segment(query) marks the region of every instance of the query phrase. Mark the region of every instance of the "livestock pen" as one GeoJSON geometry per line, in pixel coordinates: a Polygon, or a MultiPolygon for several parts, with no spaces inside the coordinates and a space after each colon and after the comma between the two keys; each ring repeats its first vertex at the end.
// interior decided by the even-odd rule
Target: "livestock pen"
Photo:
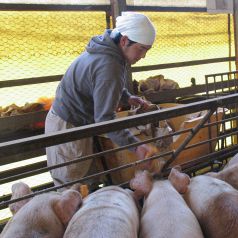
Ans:
{"type": "Polygon", "coordinates": [[[184,171],[192,176],[212,170],[219,169],[230,158],[238,152],[237,143],[237,73],[236,69],[237,61],[236,21],[231,20],[237,16],[237,1],[234,1],[234,13],[208,14],[204,0],[194,5],[173,6],[161,6],[150,0],[144,4],[130,1],[102,1],[98,4],[13,4],[0,2],[0,16],[4,23],[1,29],[0,47],[5,49],[0,60],[0,101],[3,108],[13,103],[23,106],[26,102],[34,103],[41,97],[53,97],[57,85],[68,64],[80,53],[90,36],[85,33],[97,34],[106,28],[112,28],[116,16],[122,11],[140,11],[148,15],[155,23],[159,33],[155,46],[148,55],[148,61],[144,60],[131,68],[128,88],[133,92],[133,81],[139,81],[151,75],[161,74],[178,82],[181,88],[163,92],[138,92],[142,96],[162,109],[137,115],[128,115],[129,108],[125,112],[125,116],[106,122],[72,129],[48,135],[44,134],[44,121],[48,110],[44,108],[18,115],[8,115],[0,118],[0,163],[1,167],[0,180],[2,224],[2,228],[10,216],[7,208],[10,203],[10,185],[20,180],[27,181],[36,193],[31,196],[60,188],[53,186],[49,172],[59,166],[66,166],[70,163],[47,167],[45,155],[45,147],[91,136],[95,137],[95,154],[71,162],[76,163],[89,159],[97,160],[101,169],[99,173],[65,185],[70,185],[77,182],[83,183],[93,177],[102,178],[102,186],[113,184],[128,186],[128,182],[142,161],[138,161],[126,150],[131,146],[136,146],[142,143],[157,143],[166,140],[171,142],[166,149],[159,148],[160,153],[148,159],[156,162],[164,160],[165,164],[159,176],[166,177],[172,165],[178,161],[184,171]],[[142,139],[140,143],[123,147],[118,147],[110,142],[105,133],[128,127],[142,139]],[[151,135],[145,134],[140,127],[148,125],[161,129],[160,122],[166,122],[171,130],[167,134],[151,135]],[[196,79],[196,85],[190,86],[192,76],[196,79]],[[62,28],[68,22],[68,27],[64,32],[62,28]],[[163,29],[159,22],[166,23],[163,29]],[[183,26],[184,19],[188,19],[183,26]],[[215,26],[214,22],[221,22],[215,26]],[[83,34],[79,34],[79,28],[83,34]]]}

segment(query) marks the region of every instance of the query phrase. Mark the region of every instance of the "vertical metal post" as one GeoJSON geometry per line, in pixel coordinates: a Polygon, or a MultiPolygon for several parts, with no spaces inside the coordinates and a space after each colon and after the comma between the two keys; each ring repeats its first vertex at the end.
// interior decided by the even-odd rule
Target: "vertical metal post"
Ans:
{"type": "Polygon", "coordinates": [[[234,37],[235,51],[236,63],[235,61],[236,65],[236,70],[238,70],[238,0],[233,0],[233,12],[234,28],[234,37]]]}
{"type": "Polygon", "coordinates": [[[106,28],[109,29],[111,28],[111,24],[110,19],[111,15],[110,12],[106,11],[106,28]]]}
{"type": "MultiPolygon", "coordinates": [[[[126,0],[110,0],[111,6],[112,17],[113,27],[115,27],[116,23],[116,17],[120,15],[122,11],[126,11],[127,7],[126,0]]],[[[127,75],[128,80],[127,81],[127,87],[130,93],[134,94],[132,78],[132,74],[131,69],[132,68],[128,67],[128,71],[127,75]]]]}
{"type": "Polygon", "coordinates": [[[110,0],[111,5],[112,19],[113,23],[113,27],[115,27],[116,19],[117,16],[121,15],[122,10],[123,11],[126,11],[126,0],[110,0]]]}
{"type": "MultiPolygon", "coordinates": [[[[227,57],[232,57],[232,51],[231,47],[232,49],[232,45],[231,41],[232,43],[231,36],[231,14],[228,14],[228,41],[229,47],[228,45],[229,49],[229,56],[227,57]]],[[[229,61],[229,70],[231,73],[232,69],[232,63],[233,62],[229,61]]]]}

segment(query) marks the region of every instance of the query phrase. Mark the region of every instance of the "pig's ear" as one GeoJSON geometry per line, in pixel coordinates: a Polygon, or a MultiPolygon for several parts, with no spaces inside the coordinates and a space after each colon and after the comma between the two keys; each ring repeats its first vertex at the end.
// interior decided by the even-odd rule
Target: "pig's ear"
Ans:
{"type": "Polygon", "coordinates": [[[188,175],[179,171],[175,168],[172,168],[170,173],[168,179],[176,190],[180,193],[183,194],[187,192],[188,186],[190,183],[190,179],[188,175]]]}
{"type": "MultiPolygon", "coordinates": [[[[22,182],[20,182],[12,185],[11,189],[12,191],[12,195],[11,200],[19,198],[32,193],[32,192],[29,186],[26,184],[22,182]]],[[[31,200],[31,198],[27,198],[29,199],[26,199],[13,203],[9,205],[9,208],[13,215],[17,213],[21,208],[22,207],[30,200],[31,200]]]]}
{"type": "Polygon", "coordinates": [[[180,165],[177,165],[172,168],[178,171],[181,172],[182,172],[182,169],[180,165]]]}
{"type": "Polygon", "coordinates": [[[139,199],[140,199],[145,196],[147,196],[150,192],[152,188],[152,177],[150,173],[148,171],[144,170],[145,171],[136,171],[135,176],[130,182],[130,188],[135,191],[134,193],[136,198],[139,199]]]}
{"type": "Polygon", "coordinates": [[[89,192],[88,184],[87,186],[86,184],[84,185],[80,183],[75,183],[77,184],[72,185],[71,189],[76,191],[80,192],[80,193],[83,199],[84,198],[87,196],[88,196],[89,192]]]}
{"type": "Polygon", "coordinates": [[[63,192],[60,198],[56,202],[53,206],[53,209],[55,213],[64,225],[67,225],[70,220],[74,214],[79,208],[82,202],[82,198],[79,192],[70,189],[68,190],[63,192]]]}

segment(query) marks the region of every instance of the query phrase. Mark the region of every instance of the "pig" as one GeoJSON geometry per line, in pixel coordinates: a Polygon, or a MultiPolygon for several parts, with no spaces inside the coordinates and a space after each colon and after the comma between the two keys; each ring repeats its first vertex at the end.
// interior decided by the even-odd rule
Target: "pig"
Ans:
{"type": "Polygon", "coordinates": [[[118,186],[111,185],[100,189],[90,194],[84,198],[82,206],[73,217],[69,223],[64,235],[64,238],[121,238],[138,238],[139,218],[139,213],[134,199],[131,192],[118,186]]]}
{"type": "Polygon", "coordinates": [[[210,172],[204,175],[215,177],[213,178],[216,178],[222,180],[233,186],[236,189],[238,189],[238,164],[232,163],[231,163],[222,170],[218,172],[210,172]]]}
{"type": "Polygon", "coordinates": [[[178,192],[182,193],[185,200],[196,216],[200,224],[203,231],[205,237],[214,238],[236,238],[238,233],[238,191],[231,186],[227,183],[223,181],[213,177],[204,175],[200,175],[192,178],[190,184],[182,183],[188,188],[184,188],[178,182],[184,179],[180,177],[185,175],[177,170],[173,168],[170,173],[169,179],[178,192]]]}
{"type": "Polygon", "coordinates": [[[238,153],[234,155],[228,162],[224,167],[224,169],[236,164],[238,164],[238,153]]]}
{"type": "MultiPolygon", "coordinates": [[[[22,182],[17,183],[13,184],[11,190],[12,188],[12,195],[11,199],[16,199],[28,194],[31,194],[32,192],[29,186],[26,184],[22,182]]],[[[28,202],[32,199],[30,198],[22,200],[21,200],[17,202],[10,204],[9,207],[10,210],[13,215],[16,214],[18,210],[22,207],[28,202]]]]}
{"type": "Polygon", "coordinates": [[[237,154],[232,158],[230,160],[224,167],[221,171],[217,172],[212,172],[206,173],[206,175],[211,176],[218,179],[222,180],[228,183],[234,187],[236,189],[238,189],[238,154],[237,154]]]}
{"type": "MultiPolygon", "coordinates": [[[[78,209],[82,201],[81,196],[79,192],[74,190],[69,189],[62,193],[56,192],[51,192],[38,195],[34,197],[28,201],[24,202],[16,202],[16,206],[11,206],[14,214],[4,228],[0,236],[2,238],[30,238],[34,237],[41,238],[62,238],[69,220],[71,219],[73,215],[78,209]]],[[[12,197],[15,198],[29,194],[32,190],[24,183],[14,184],[12,191],[13,192],[12,197]]]]}
{"type": "Polygon", "coordinates": [[[140,238],[175,238],[179,237],[186,238],[204,238],[203,234],[199,224],[195,216],[187,205],[182,197],[174,188],[168,179],[153,181],[149,178],[150,176],[147,171],[138,171],[134,179],[131,180],[130,184],[131,188],[135,189],[135,193],[138,198],[144,193],[145,197],[144,203],[141,214],[140,229],[140,238]]]}

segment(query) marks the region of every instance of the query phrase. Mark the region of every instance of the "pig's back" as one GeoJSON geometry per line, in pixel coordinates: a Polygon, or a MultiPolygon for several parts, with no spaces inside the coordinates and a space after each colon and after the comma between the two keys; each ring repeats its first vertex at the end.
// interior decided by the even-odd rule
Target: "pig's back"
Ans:
{"type": "Polygon", "coordinates": [[[210,202],[207,206],[207,212],[202,215],[200,219],[201,226],[203,227],[204,235],[210,238],[237,238],[238,230],[238,192],[234,193],[224,192],[217,196],[215,200],[210,202]]]}
{"type": "Polygon", "coordinates": [[[122,188],[114,186],[110,186],[101,189],[91,194],[84,200],[83,205],[71,220],[65,233],[64,238],[75,238],[73,237],[82,238],[122,238],[137,238],[138,228],[139,224],[138,211],[134,201],[130,194],[122,188]]]}
{"type": "Polygon", "coordinates": [[[191,208],[198,218],[204,213],[206,213],[207,208],[207,204],[213,203],[217,196],[218,196],[222,193],[227,192],[232,192],[235,190],[232,186],[227,183],[223,181],[209,176],[201,175],[193,178],[192,179],[187,194],[185,194],[185,199],[187,202],[190,208],[191,208]]]}
{"type": "Polygon", "coordinates": [[[198,222],[195,216],[189,208],[182,197],[173,187],[168,180],[164,181],[159,181],[154,183],[153,188],[146,200],[143,207],[141,220],[140,231],[140,238],[175,238],[179,237],[188,238],[192,237],[195,238],[203,238],[202,232],[198,222]]]}

